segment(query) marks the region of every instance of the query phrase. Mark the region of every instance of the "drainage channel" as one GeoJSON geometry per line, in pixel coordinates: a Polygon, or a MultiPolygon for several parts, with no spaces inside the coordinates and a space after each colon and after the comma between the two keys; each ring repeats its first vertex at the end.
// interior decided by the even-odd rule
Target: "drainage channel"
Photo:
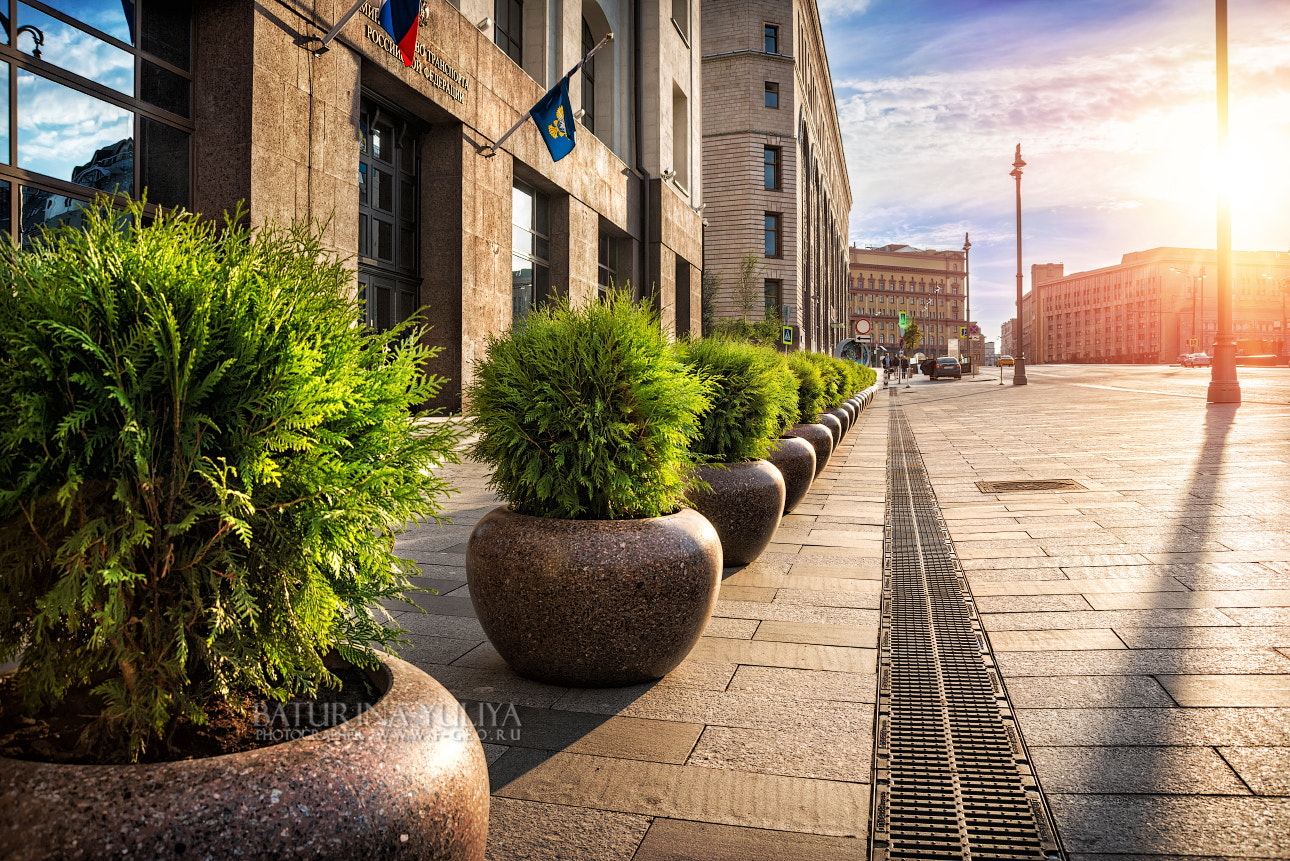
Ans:
{"type": "Polygon", "coordinates": [[[879,668],[871,822],[870,860],[1003,858],[1020,859],[1065,859],[1052,820],[1015,721],[1013,712],[908,422],[894,401],[890,411],[879,668]]]}

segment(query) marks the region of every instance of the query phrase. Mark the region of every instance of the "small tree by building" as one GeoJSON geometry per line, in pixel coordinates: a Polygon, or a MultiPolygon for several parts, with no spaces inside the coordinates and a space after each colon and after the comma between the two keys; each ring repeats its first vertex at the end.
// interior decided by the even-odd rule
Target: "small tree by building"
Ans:
{"type": "Polygon", "coordinates": [[[757,288],[758,279],[765,267],[757,253],[751,251],[744,254],[740,261],[737,281],[735,291],[735,298],[743,320],[747,322],[761,295],[757,288]]]}
{"type": "Polygon", "coordinates": [[[923,333],[917,322],[911,320],[905,330],[903,336],[903,341],[904,349],[907,354],[912,353],[921,342],[923,337],[923,333]]]}

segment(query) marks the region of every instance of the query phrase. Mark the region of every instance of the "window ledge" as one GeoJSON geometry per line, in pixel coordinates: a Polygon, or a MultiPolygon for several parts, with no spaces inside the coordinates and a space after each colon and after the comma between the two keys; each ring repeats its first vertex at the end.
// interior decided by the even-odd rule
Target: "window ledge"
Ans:
{"type": "Polygon", "coordinates": [[[671,22],[687,48],[691,48],[691,42],[689,37],[682,28],[681,24],[677,22],[675,18],[670,18],[671,22]]]}

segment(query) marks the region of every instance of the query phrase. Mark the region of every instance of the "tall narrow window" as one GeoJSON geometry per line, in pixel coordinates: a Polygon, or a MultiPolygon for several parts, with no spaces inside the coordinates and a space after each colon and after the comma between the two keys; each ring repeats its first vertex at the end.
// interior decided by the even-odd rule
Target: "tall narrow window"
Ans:
{"type": "Polygon", "coordinates": [[[494,0],[494,41],[511,59],[522,66],[523,5],[521,0],[494,0]]]}
{"type": "Polygon", "coordinates": [[[605,296],[611,288],[622,285],[618,276],[620,241],[606,232],[601,232],[599,236],[598,249],[598,276],[599,296],[605,296]]]}
{"type": "Polygon", "coordinates": [[[778,83],[777,82],[765,82],[765,106],[768,108],[773,108],[777,109],[779,106],[779,88],[778,83]]]}
{"type": "MultiPolygon", "coordinates": [[[[582,68],[583,81],[582,98],[582,108],[585,112],[581,121],[584,127],[590,132],[595,133],[595,57],[591,57],[584,64],[582,68]]],[[[595,44],[589,24],[585,18],[582,21],[582,48],[584,56],[591,51],[595,44]]]]}
{"type": "Polygon", "coordinates": [[[781,167],[782,155],[782,148],[766,146],[764,150],[764,189],[777,191],[782,189],[782,171],[781,167]]]}
{"type": "Polygon", "coordinates": [[[405,120],[386,108],[364,98],[360,110],[359,167],[359,285],[365,300],[367,324],[378,331],[386,331],[414,314],[419,304],[419,266],[418,139],[405,120]]]}
{"type": "Polygon", "coordinates": [[[772,54],[779,54],[778,48],[779,26],[768,24],[764,26],[764,52],[772,54]]]}
{"type": "Polygon", "coordinates": [[[512,215],[512,257],[513,323],[518,322],[526,317],[534,305],[547,299],[550,292],[549,261],[549,198],[517,179],[513,184],[512,215]]]}
{"type": "Polygon", "coordinates": [[[782,213],[766,212],[764,216],[764,229],[765,257],[782,257],[782,213]]]}
{"type": "Polygon", "coordinates": [[[687,96],[674,85],[673,92],[672,120],[673,140],[672,156],[676,182],[683,188],[688,190],[689,184],[689,146],[690,142],[688,104],[687,96]]]}
{"type": "Polygon", "coordinates": [[[766,319],[781,318],[781,307],[783,303],[782,288],[782,280],[776,279],[765,279],[764,284],[764,307],[766,319]]]}
{"type": "Polygon", "coordinates": [[[676,27],[684,39],[688,42],[689,38],[689,0],[672,0],[672,19],[676,27]]]}

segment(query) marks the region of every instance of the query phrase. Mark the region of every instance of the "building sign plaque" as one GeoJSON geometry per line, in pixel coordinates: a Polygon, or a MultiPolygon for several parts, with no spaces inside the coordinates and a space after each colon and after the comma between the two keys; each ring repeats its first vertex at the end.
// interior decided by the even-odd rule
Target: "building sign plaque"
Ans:
{"type": "MultiPolygon", "coordinates": [[[[469,80],[459,71],[418,41],[411,70],[419,74],[437,88],[459,103],[464,103],[465,96],[469,89],[469,80]]],[[[362,13],[377,25],[365,24],[365,34],[368,39],[399,60],[401,66],[403,62],[398,46],[384,29],[379,26],[379,8],[367,2],[362,8],[362,13]]]]}

